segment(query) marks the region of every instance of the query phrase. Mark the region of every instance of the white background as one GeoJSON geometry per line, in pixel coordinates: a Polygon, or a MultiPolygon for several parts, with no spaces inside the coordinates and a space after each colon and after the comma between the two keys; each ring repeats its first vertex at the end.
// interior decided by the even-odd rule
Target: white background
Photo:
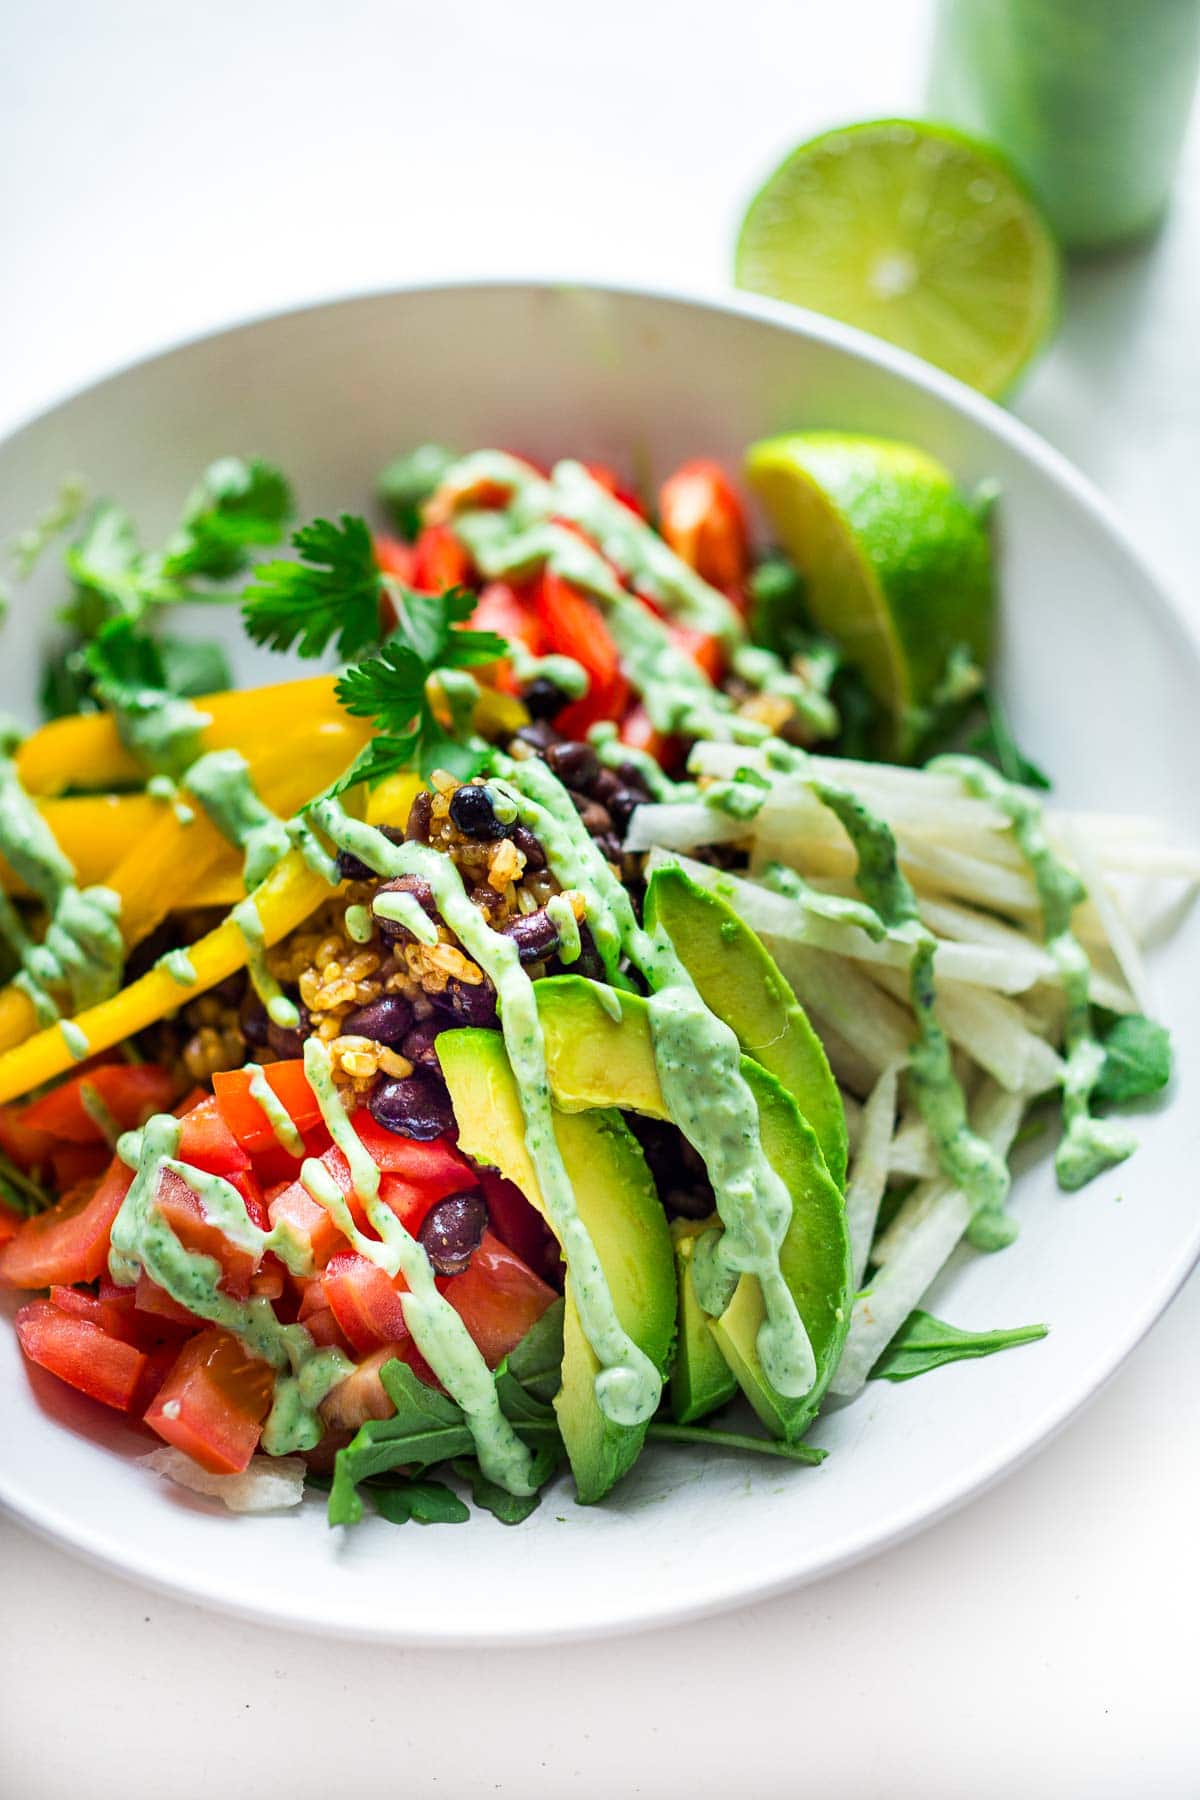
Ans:
{"type": "MultiPolygon", "coordinates": [[[[140,1593],[0,1523],[4,1628],[0,1649],[0,1795],[5,1800],[331,1794],[575,1796],[873,1795],[1171,1797],[1200,1793],[1197,1501],[1200,1496],[1200,1289],[1195,1282],[1098,1403],[1030,1467],[918,1541],[788,1598],[703,1624],[620,1642],[506,1654],[391,1652],[264,1631],[140,1593]]],[[[298,300],[425,277],[548,271],[720,289],[741,204],[778,154],[825,123],[919,108],[928,28],[927,7],[908,0],[609,0],[585,9],[572,0],[217,0],[190,8],[168,0],[46,0],[7,11],[0,67],[0,430],[104,370],[180,337],[298,300]]],[[[1194,132],[1173,218],[1156,244],[1072,275],[1062,333],[1016,407],[1116,499],[1152,562],[1194,604],[1200,432],[1200,145],[1194,132]]]]}

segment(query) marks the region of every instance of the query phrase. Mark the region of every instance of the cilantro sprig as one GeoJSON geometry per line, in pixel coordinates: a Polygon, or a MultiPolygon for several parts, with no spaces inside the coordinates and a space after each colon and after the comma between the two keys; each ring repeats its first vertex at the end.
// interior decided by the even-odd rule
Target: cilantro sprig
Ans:
{"type": "Polygon", "coordinates": [[[243,616],[249,637],[277,651],[294,650],[303,658],[317,658],[332,646],[342,660],[351,661],[379,643],[385,590],[384,577],[377,563],[368,526],[363,518],[343,513],[339,524],[320,518],[294,532],[292,539],[299,561],[270,561],[259,565],[243,599],[243,616]]]}

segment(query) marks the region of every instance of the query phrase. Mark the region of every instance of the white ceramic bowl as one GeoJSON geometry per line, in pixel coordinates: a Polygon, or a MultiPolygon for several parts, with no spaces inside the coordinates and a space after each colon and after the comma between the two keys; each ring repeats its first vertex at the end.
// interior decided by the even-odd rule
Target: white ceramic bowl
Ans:
{"type": "MultiPolygon", "coordinates": [[[[197,469],[222,451],[264,452],[294,476],[302,514],[367,506],[375,473],[394,451],[428,438],[606,460],[643,479],[698,453],[735,465],[750,440],[790,426],[836,426],[910,438],[946,461],[965,482],[998,478],[1003,585],[1000,678],[1021,742],[1053,772],[1068,803],[1158,811],[1200,836],[1200,670],[1192,638],[1095,494],[1062,460],[1004,413],[903,354],[826,321],[762,303],[710,304],[633,292],[519,283],[454,287],[351,299],[250,324],[171,351],[110,378],[29,425],[0,448],[0,540],[31,519],[70,469],[130,506],[152,536],[167,526],[197,469]]],[[[375,1519],[348,1533],[329,1531],[318,1500],[291,1514],[244,1519],[164,1485],[135,1466],[146,1440],[111,1415],[24,1366],[11,1331],[0,1329],[0,1499],[34,1528],[114,1569],[199,1601],[286,1624],[405,1643],[511,1643],[640,1627],[717,1609],[824,1574],[931,1522],[1017,1464],[1094,1395],[1168,1303],[1200,1248],[1193,1180],[1200,1126],[1186,1097],[1144,1119],[1139,1155],[1079,1195],[1059,1194],[1044,1157],[1022,1173],[1013,1198],[1022,1233],[1014,1249],[995,1257],[961,1255],[938,1286],[936,1309],[975,1328],[1049,1320],[1044,1344],[898,1386],[872,1383],[859,1401],[822,1419],[812,1436],[833,1452],[819,1470],[656,1447],[605,1506],[578,1508],[563,1482],[523,1526],[509,1530],[483,1516],[458,1531],[395,1528],[375,1519]]],[[[37,645],[58,592],[47,569],[4,628],[0,702],[32,720],[37,645]]],[[[1175,1032],[1182,1086],[1197,1061],[1197,928],[1188,925],[1153,963],[1160,1011],[1175,1032]]]]}

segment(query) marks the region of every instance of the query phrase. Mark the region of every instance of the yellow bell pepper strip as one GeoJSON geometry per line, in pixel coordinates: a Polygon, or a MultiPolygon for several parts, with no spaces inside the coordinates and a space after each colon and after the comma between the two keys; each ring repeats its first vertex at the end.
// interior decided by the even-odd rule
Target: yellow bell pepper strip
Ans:
{"type": "MultiPolygon", "coordinates": [[[[169,803],[158,802],[158,816],[150,829],[106,875],[105,884],[121,897],[120,930],[127,951],[151,933],[173,907],[198,904],[197,883],[226,858],[227,841],[194,802],[192,822],[182,823],[169,803]]],[[[304,733],[303,750],[294,739],[277,742],[272,752],[258,757],[257,786],[267,806],[289,815],[345,769],[368,736],[365,725],[342,714],[338,720],[326,720],[304,733]]],[[[37,1025],[33,1002],[21,987],[10,984],[0,992],[0,1051],[22,1042],[37,1025]]]]}
{"type": "MultiPolygon", "coordinates": [[[[145,772],[121,743],[114,720],[107,712],[64,717],[33,732],[21,745],[16,755],[17,771],[27,792],[36,795],[60,794],[68,787],[99,790],[142,785],[145,772]]],[[[256,750],[329,720],[346,721],[334,693],[335,676],[323,675],[264,687],[222,692],[196,699],[195,707],[211,719],[200,738],[201,751],[238,748],[253,765],[256,750]]]]}
{"type": "MultiPolygon", "coordinates": [[[[155,967],[108,1000],[77,1015],[70,1025],[81,1054],[94,1054],[120,1043],[246,966],[247,939],[232,918],[227,918],[186,952],[197,979],[182,985],[165,968],[155,967]]],[[[252,903],[259,914],[266,946],[274,945],[303,922],[332,892],[321,876],[309,868],[298,850],[287,854],[254,893],[252,903]]],[[[75,1060],[60,1024],[40,1031],[17,1046],[0,1053],[0,1103],[23,1094],[72,1068],[75,1060]]]]}
{"type": "MultiPolygon", "coordinates": [[[[164,801],[146,794],[101,794],[42,800],[37,807],[59,846],[74,867],[80,887],[104,882],[117,862],[135,844],[143,839],[164,814],[164,801]]],[[[30,889],[14,875],[6,861],[0,856],[0,884],[5,892],[18,898],[32,898],[30,889]]]]}

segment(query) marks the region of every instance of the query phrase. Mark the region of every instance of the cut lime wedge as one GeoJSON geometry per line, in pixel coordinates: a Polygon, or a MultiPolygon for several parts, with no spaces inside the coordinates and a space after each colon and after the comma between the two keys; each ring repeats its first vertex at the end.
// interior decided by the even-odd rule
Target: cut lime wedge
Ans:
{"type": "Polygon", "coordinates": [[[772,174],[748,207],[735,251],[735,281],[744,288],[804,306],[873,333],[913,352],[992,397],[1006,393],[1051,331],[1057,314],[1058,256],[1049,228],[1027,192],[999,153],[944,127],[896,119],[833,130],[797,148],[772,174]]]}
{"type": "Polygon", "coordinates": [[[894,757],[911,754],[928,726],[957,655],[986,670],[990,647],[993,589],[991,552],[985,525],[943,465],[913,445],[859,435],[816,431],[789,434],[756,443],[747,454],[746,476],[768,516],[779,544],[804,577],[806,610],[813,623],[834,639],[863,678],[887,720],[881,748],[894,757]]]}

